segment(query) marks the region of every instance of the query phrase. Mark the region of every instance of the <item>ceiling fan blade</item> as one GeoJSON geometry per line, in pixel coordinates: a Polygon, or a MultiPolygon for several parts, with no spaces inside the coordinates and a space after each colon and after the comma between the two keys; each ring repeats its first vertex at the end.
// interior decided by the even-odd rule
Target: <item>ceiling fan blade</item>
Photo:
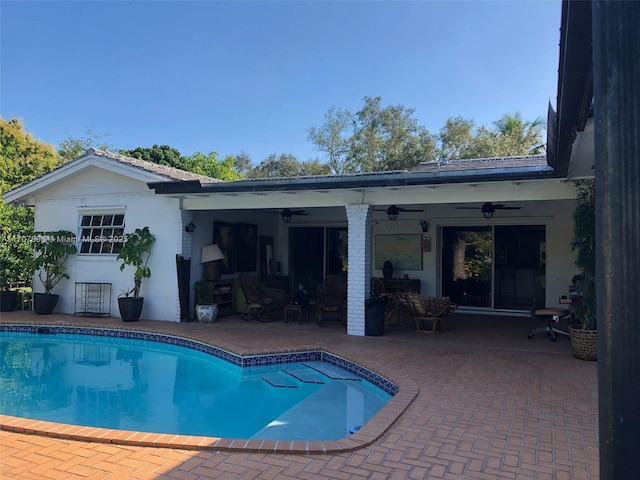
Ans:
{"type": "Polygon", "coordinates": [[[494,208],[497,210],[518,210],[522,208],[520,207],[514,207],[500,206],[494,205],[494,208]]]}
{"type": "Polygon", "coordinates": [[[295,215],[300,215],[304,216],[309,215],[307,212],[303,211],[292,211],[292,214],[295,215]]]}
{"type": "Polygon", "coordinates": [[[407,209],[400,207],[398,207],[398,210],[402,212],[422,212],[425,210],[419,209],[407,209]]]}

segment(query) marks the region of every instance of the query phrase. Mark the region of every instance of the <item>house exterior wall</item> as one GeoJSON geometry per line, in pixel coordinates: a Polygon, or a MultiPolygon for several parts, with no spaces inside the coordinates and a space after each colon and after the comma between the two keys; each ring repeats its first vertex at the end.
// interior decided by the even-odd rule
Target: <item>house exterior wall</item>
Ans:
{"type": "MultiPolygon", "coordinates": [[[[44,191],[36,197],[34,226],[37,231],[65,229],[80,235],[79,226],[81,214],[122,209],[125,213],[125,234],[147,225],[156,238],[149,262],[152,278],[143,279],[141,293],[145,300],[142,318],[157,320],[179,321],[179,305],[175,256],[184,250],[179,200],[156,195],[142,182],[96,168],[92,168],[74,176],[44,191]]],[[[117,300],[119,294],[133,287],[133,271],[130,266],[121,271],[115,255],[78,254],[68,259],[66,266],[70,278],[59,283],[53,292],[61,295],[55,312],[73,314],[75,309],[75,282],[90,282],[111,283],[110,311],[112,316],[119,316],[117,300]]],[[[43,291],[42,284],[35,276],[34,281],[34,292],[43,291]]]]}

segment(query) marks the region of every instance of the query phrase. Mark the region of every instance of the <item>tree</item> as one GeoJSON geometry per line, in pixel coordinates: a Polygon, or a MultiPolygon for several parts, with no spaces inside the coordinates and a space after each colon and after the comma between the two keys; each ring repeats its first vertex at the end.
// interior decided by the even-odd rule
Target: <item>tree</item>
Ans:
{"type": "Polygon", "coordinates": [[[242,176],[247,176],[248,172],[252,169],[252,162],[250,156],[246,152],[242,151],[235,156],[234,168],[236,172],[237,172],[242,176]]]}
{"type": "Polygon", "coordinates": [[[0,279],[0,283],[14,284],[22,283],[27,285],[31,283],[33,273],[30,268],[26,268],[27,262],[33,255],[33,245],[29,240],[34,236],[34,229],[33,225],[34,217],[33,209],[22,205],[7,205],[0,197],[0,261],[2,268],[1,274],[4,278],[0,279]]]}
{"type": "Polygon", "coordinates": [[[308,140],[315,144],[318,150],[325,153],[330,170],[335,173],[400,170],[411,169],[423,161],[435,159],[435,141],[433,136],[413,118],[414,109],[408,109],[401,105],[382,107],[381,97],[364,97],[365,105],[354,115],[348,111],[332,107],[325,115],[325,123],[318,127],[308,128],[308,140]]]}
{"type": "MultiPolygon", "coordinates": [[[[8,120],[0,119],[0,194],[43,175],[57,166],[59,161],[58,156],[53,146],[36,140],[29,134],[24,131],[21,121],[17,119],[8,120]]],[[[11,283],[21,282],[30,283],[32,276],[32,272],[26,264],[33,254],[33,245],[27,240],[33,236],[33,209],[22,205],[7,205],[0,197],[0,260],[2,264],[2,274],[11,277],[3,279],[11,283]]]]}
{"type": "Polygon", "coordinates": [[[438,160],[449,160],[461,158],[469,158],[468,155],[474,150],[476,122],[458,116],[447,119],[444,126],[440,130],[438,135],[439,153],[438,160]]]}
{"type": "Polygon", "coordinates": [[[326,175],[331,173],[329,166],[321,163],[318,159],[300,163],[292,154],[281,154],[278,156],[272,153],[270,156],[248,172],[248,177],[253,178],[280,177],[292,177],[310,175],[326,175]]]}
{"type": "Polygon", "coordinates": [[[497,129],[497,142],[498,156],[517,155],[527,155],[544,153],[545,149],[545,145],[542,136],[542,132],[544,128],[544,122],[540,116],[532,121],[524,121],[521,116],[517,111],[514,115],[506,114],[499,120],[494,123],[497,129]]]}
{"type": "Polygon", "coordinates": [[[130,150],[120,150],[119,153],[126,156],[140,159],[162,165],[177,168],[183,168],[184,160],[179,150],[166,145],[159,145],[155,144],[151,147],[140,147],[130,150]]]}
{"type": "Polygon", "coordinates": [[[410,169],[416,166],[422,161],[427,161],[435,158],[435,141],[431,134],[412,117],[415,109],[407,109],[402,105],[382,107],[380,97],[365,97],[365,105],[356,115],[354,132],[351,138],[350,147],[347,163],[349,171],[357,172],[399,170],[410,169]]]}
{"type": "Polygon", "coordinates": [[[102,140],[108,135],[96,133],[89,127],[85,132],[84,136],[80,138],[76,138],[69,135],[59,146],[58,151],[62,164],[69,162],[84,155],[87,149],[92,148],[98,148],[102,150],[107,150],[111,147],[102,140]]]}
{"type": "Polygon", "coordinates": [[[333,173],[340,174],[346,172],[346,162],[350,144],[350,138],[344,135],[350,132],[353,125],[353,116],[349,111],[332,107],[325,115],[325,123],[319,127],[312,127],[308,129],[308,140],[315,144],[317,150],[325,153],[328,159],[328,165],[333,173]]]}
{"type": "Polygon", "coordinates": [[[540,117],[529,123],[521,119],[517,112],[514,116],[508,114],[494,123],[491,129],[484,126],[477,127],[474,121],[460,117],[449,118],[439,133],[437,140],[440,159],[449,161],[458,159],[499,157],[538,154],[544,152],[542,133],[544,126],[540,117]]]}
{"type": "Polygon", "coordinates": [[[3,192],[40,176],[58,166],[59,158],[53,146],[36,140],[29,134],[24,131],[22,123],[19,119],[5,120],[0,118],[0,191],[3,192]]]}
{"type": "Polygon", "coordinates": [[[219,160],[217,152],[212,152],[205,154],[196,151],[193,155],[183,158],[181,169],[221,180],[228,181],[233,181],[242,177],[234,168],[236,158],[230,155],[226,156],[223,160],[219,160]]]}

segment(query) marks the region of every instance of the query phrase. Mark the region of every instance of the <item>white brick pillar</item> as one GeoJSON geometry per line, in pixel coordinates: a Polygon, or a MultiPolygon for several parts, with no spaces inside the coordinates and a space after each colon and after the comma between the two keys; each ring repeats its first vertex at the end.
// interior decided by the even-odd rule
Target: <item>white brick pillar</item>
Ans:
{"type": "Polygon", "coordinates": [[[347,309],[347,331],[348,335],[365,336],[365,301],[369,295],[371,271],[371,243],[370,226],[371,210],[369,205],[346,205],[346,211],[348,222],[348,276],[347,309]]]}

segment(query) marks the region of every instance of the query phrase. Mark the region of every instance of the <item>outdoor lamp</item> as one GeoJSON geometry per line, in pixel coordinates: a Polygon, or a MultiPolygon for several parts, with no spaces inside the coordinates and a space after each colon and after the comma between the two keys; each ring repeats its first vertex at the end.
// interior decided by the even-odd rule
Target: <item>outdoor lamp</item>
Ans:
{"type": "Polygon", "coordinates": [[[193,222],[192,220],[188,225],[185,226],[185,232],[190,233],[196,232],[195,231],[197,227],[193,222]]]}
{"type": "Polygon", "coordinates": [[[204,281],[216,281],[220,279],[220,271],[218,261],[224,258],[225,256],[217,244],[210,245],[202,246],[201,257],[201,262],[204,266],[204,281]]]}
{"type": "Polygon", "coordinates": [[[394,205],[392,205],[388,208],[387,213],[388,217],[390,221],[394,221],[398,218],[399,212],[398,208],[394,205]]]}

